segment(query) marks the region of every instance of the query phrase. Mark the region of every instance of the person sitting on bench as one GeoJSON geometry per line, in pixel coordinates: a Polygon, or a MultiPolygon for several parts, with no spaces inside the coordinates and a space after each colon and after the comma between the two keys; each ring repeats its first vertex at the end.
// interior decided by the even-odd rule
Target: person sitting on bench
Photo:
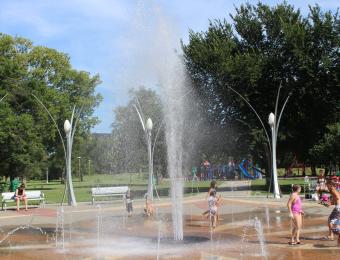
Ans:
{"type": "Polygon", "coordinates": [[[24,201],[25,209],[27,212],[27,201],[25,191],[25,184],[21,184],[16,190],[15,193],[14,198],[16,202],[16,210],[19,211],[19,208],[20,200],[23,201],[24,201]]]}

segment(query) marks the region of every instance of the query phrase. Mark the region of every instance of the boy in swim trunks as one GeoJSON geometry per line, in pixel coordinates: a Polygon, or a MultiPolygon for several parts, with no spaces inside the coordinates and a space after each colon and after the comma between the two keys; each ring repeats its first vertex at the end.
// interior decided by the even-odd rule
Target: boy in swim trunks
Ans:
{"type": "Polygon", "coordinates": [[[332,196],[332,198],[329,203],[329,205],[335,205],[335,207],[331,213],[328,219],[329,234],[326,238],[329,240],[334,240],[334,234],[338,235],[338,239],[337,243],[339,247],[340,245],[340,192],[336,190],[336,185],[338,185],[331,180],[327,180],[327,186],[329,191],[332,196]]]}

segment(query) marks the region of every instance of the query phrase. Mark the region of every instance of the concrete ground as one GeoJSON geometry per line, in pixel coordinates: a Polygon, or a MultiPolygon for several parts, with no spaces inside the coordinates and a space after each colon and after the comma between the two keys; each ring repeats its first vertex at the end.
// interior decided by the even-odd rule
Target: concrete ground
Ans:
{"type": "MultiPolygon", "coordinates": [[[[208,221],[200,214],[207,209],[206,193],[195,193],[184,198],[183,205],[185,246],[162,244],[162,250],[157,249],[157,259],[251,259],[255,258],[278,259],[305,259],[321,257],[323,258],[340,259],[340,248],[336,246],[336,241],[324,241],[320,238],[328,233],[327,219],[332,209],[319,205],[316,201],[303,200],[303,206],[305,213],[303,228],[301,236],[304,244],[299,246],[293,247],[287,244],[290,234],[290,222],[286,206],[288,195],[280,199],[268,198],[261,196],[251,196],[251,191],[244,188],[250,185],[248,181],[223,182],[222,187],[229,187],[228,191],[220,192],[223,199],[219,210],[220,218],[216,230],[211,234],[208,221]],[[262,226],[263,239],[258,237],[253,227],[254,219],[260,219],[262,226]],[[202,242],[192,243],[191,239],[201,239],[202,242]],[[260,247],[267,252],[262,255],[260,247]],[[204,241],[214,241],[208,243],[204,241]]],[[[45,208],[30,207],[28,211],[21,210],[17,213],[13,208],[0,212],[0,259],[17,259],[16,257],[27,259],[28,254],[36,259],[46,259],[41,255],[32,252],[30,248],[35,245],[43,255],[45,246],[51,253],[51,248],[60,248],[60,239],[72,241],[67,245],[69,251],[63,251],[62,255],[64,259],[98,259],[93,250],[86,253],[78,248],[85,246],[79,243],[79,239],[96,239],[96,243],[105,244],[104,240],[110,240],[115,246],[107,245],[102,248],[100,259],[155,259],[154,248],[161,231],[164,236],[172,237],[171,216],[171,200],[168,198],[154,199],[155,216],[150,220],[143,218],[144,199],[134,200],[134,212],[131,218],[127,217],[123,200],[97,203],[93,206],[90,202],[78,203],[77,207],[54,205],[47,204],[45,208]],[[127,249],[117,251],[117,241],[132,238],[127,244],[135,243],[137,258],[135,254],[127,249]],[[23,231],[25,227],[29,228],[36,227],[40,228],[45,232],[43,236],[31,233],[27,234],[23,231]],[[160,229],[159,223],[165,227],[160,229]]],[[[49,260],[60,258],[60,252],[53,251],[49,260]]],[[[125,242],[121,242],[120,248],[125,248],[125,242]]],[[[86,242],[89,248],[94,243],[86,242]]],[[[64,242],[61,247],[66,247],[64,242]]]]}

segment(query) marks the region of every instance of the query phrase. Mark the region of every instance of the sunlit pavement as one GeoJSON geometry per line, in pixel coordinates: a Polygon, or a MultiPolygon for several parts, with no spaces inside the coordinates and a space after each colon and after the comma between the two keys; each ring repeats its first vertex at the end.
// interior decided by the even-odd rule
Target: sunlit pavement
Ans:
{"type": "Polygon", "coordinates": [[[206,193],[194,193],[185,197],[183,202],[184,216],[184,239],[183,244],[176,244],[170,243],[172,235],[171,218],[171,203],[169,198],[154,199],[155,214],[152,218],[146,219],[143,215],[144,199],[138,199],[134,201],[134,212],[131,218],[127,217],[124,204],[122,200],[92,204],[88,203],[78,203],[77,207],[54,205],[48,205],[44,208],[34,207],[16,212],[13,207],[0,213],[1,237],[7,236],[0,245],[0,253],[1,259],[15,259],[20,256],[27,260],[27,254],[38,259],[43,259],[43,252],[48,249],[52,259],[58,259],[61,253],[65,258],[80,259],[86,258],[90,259],[111,259],[136,259],[136,254],[141,259],[155,259],[155,253],[161,259],[249,259],[265,257],[269,259],[291,259],[326,258],[335,259],[340,253],[335,241],[324,241],[320,238],[328,233],[327,219],[332,209],[320,205],[316,202],[303,200],[303,205],[305,213],[301,238],[303,245],[291,246],[287,244],[290,234],[290,222],[286,207],[287,195],[281,199],[267,198],[263,196],[251,196],[250,191],[239,188],[249,185],[248,181],[223,182],[219,187],[232,187],[231,190],[220,192],[222,196],[222,202],[219,209],[220,219],[215,230],[211,233],[208,220],[201,215],[207,208],[206,193]],[[261,223],[263,234],[263,249],[261,252],[259,238],[257,232],[253,226],[254,219],[258,219],[261,223]],[[44,233],[25,232],[33,227],[40,227],[44,233]],[[60,230],[61,222],[63,226],[63,242],[59,242],[61,238],[60,230]],[[18,232],[8,236],[8,233],[20,227],[18,232]],[[157,250],[157,237],[162,237],[157,250]],[[89,248],[87,252],[80,249],[84,246],[89,248]],[[31,252],[35,249],[39,249],[40,254],[31,252]],[[129,245],[134,247],[134,251],[129,250],[129,245]],[[61,243],[65,250],[60,252],[61,243]]]}

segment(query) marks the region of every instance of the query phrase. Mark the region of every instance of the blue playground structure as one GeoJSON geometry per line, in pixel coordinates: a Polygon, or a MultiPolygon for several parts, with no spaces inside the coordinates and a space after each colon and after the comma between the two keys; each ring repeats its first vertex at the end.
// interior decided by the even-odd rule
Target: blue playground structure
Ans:
{"type": "Polygon", "coordinates": [[[263,172],[259,169],[251,165],[249,161],[245,159],[243,159],[241,163],[239,165],[239,169],[240,169],[242,173],[245,178],[254,179],[256,179],[260,177],[261,173],[263,174],[263,172]],[[254,170],[254,174],[252,174],[248,172],[248,168],[250,168],[254,170]]]}

